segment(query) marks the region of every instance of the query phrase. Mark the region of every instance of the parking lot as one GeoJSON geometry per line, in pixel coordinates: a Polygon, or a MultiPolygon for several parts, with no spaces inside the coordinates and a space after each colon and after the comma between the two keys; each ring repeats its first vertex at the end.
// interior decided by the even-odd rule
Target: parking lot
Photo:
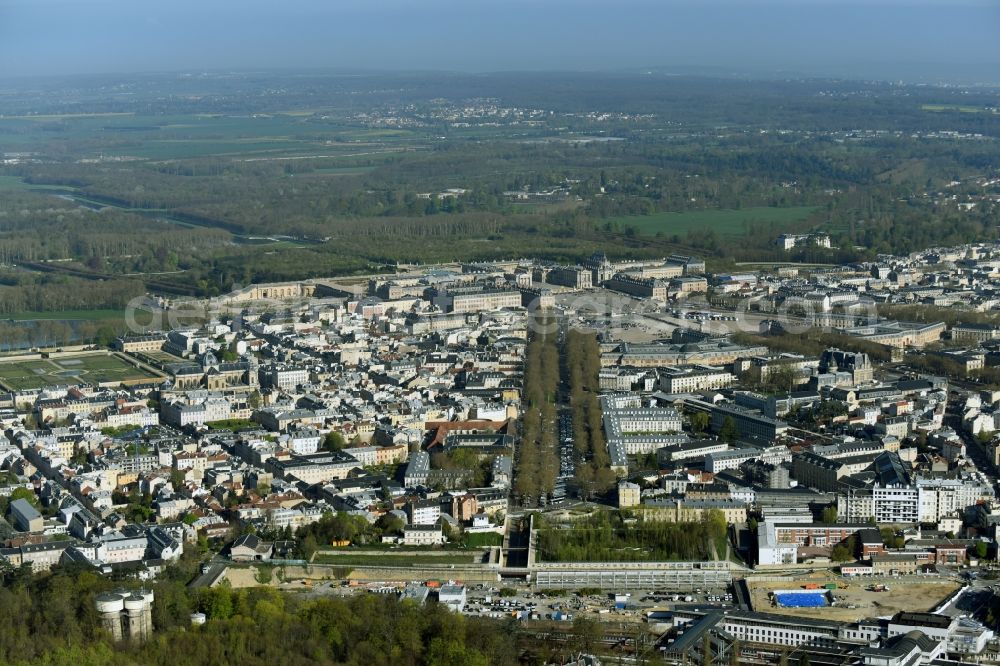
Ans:
{"type": "Polygon", "coordinates": [[[649,610],[660,609],[665,610],[679,606],[698,607],[736,608],[732,590],[698,590],[687,593],[672,592],[664,590],[643,590],[626,592],[624,597],[617,597],[623,603],[616,603],[616,593],[608,592],[580,594],[570,591],[563,593],[541,592],[518,588],[513,596],[500,596],[500,587],[484,587],[468,589],[466,614],[494,617],[514,616],[526,620],[560,620],[571,621],[574,617],[582,616],[594,619],[624,621],[642,621],[649,610]]]}

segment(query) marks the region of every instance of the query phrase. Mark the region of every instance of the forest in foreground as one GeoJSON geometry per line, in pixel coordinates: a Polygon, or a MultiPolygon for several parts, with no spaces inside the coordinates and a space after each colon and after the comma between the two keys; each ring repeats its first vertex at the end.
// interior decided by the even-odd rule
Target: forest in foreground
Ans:
{"type": "Polygon", "coordinates": [[[225,586],[189,590],[185,584],[187,574],[177,569],[152,585],[155,596],[153,609],[154,635],[146,644],[115,643],[101,627],[93,602],[95,595],[121,585],[89,571],[57,567],[52,574],[36,575],[20,570],[7,573],[0,595],[0,663],[16,666],[186,666],[227,664],[256,665],[286,664],[293,665],[333,664],[435,666],[465,665],[475,666],[520,664],[516,626],[497,620],[467,618],[434,603],[422,606],[387,595],[364,594],[347,597],[310,597],[265,587],[235,590],[225,586]],[[197,611],[207,614],[207,623],[199,627],[190,625],[190,613],[197,611]]]}

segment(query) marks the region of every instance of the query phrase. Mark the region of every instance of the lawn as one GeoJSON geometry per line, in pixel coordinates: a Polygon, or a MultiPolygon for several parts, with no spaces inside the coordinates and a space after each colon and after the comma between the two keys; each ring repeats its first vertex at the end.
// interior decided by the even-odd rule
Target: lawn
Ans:
{"type": "Polygon", "coordinates": [[[743,234],[746,230],[746,225],[752,223],[769,223],[778,228],[787,228],[807,219],[816,209],[815,207],[789,207],[785,208],[765,207],[754,207],[743,209],[720,209],[684,212],[664,212],[646,216],[626,216],[610,219],[609,222],[633,227],[641,235],[654,235],[660,232],[668,236],[675,234],[683,235],[690,231],[711,228],[721,235],[734,236],[743,234]]]}
{"type": "Polygon", "coordinates": [[[503,539],[503,535],[495,532],[482,532],[480,533],[467,533],[463,535],[463,543],[466,547],[473,548],[483,548],[491,546],[498,546],[502,545],[503,539]]]}
{"type": "Polygon", "coordinates": [[[130,365],[115,355],[109,354],[95,355],[67,356],[54,359],[43,359],[20,361],[0,361],[0,383],[12,390],[25,390],[60,385],[73,385],[82,383],[95,384],[133,381],[156,378],[157,376],[130,365]]]}
{"type": "Polygon", "coordinates": [[[19,189],[29,190],[32,189],[51,189],[51,186],[30,184],[25,182],[18,176],[0,175],[0,191],[4,190],[19,189]]]}

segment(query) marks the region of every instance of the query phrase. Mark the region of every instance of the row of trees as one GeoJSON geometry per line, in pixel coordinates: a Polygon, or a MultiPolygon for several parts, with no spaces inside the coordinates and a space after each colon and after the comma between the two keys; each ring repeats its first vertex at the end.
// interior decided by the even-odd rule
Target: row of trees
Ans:
{"type": "Polygon", "coordinates": [[[19,279],[15,286],[0,285],[0,316],[27,311],[47,312],[52,311],[96,309],[123,309],[134,298],[144,292],[143,282],[137,280],[123,279],[96,281],[60,276],[47,276],[36,279],[19,279]]]}
{"type": "Polygon", "coordinates": [[[832,347],[853,352],[866,353],[873,362],[887,362],[891,360],[891,349],[885,345],[840,333],[830,332],[817,328],[798,334],[787,333],[763,335],[758,335],[740,332],[733,335],[734,340],[742,344],[753,345],[764,345],[774,351],[794,353],[813,356],[820,356],[824,350],[832,347]]]}
{"type": "Polygon", "coordinates": [[[539,320],[539,328],[532,333],[527,346],[524,368],[524,397],[525,409],[521,424],[521,435],[515,458],[514,492],[520,497],[522,502],[530,503],[552,492],[559,469],[557,407],[559,376],[559,353],[555,332],[550,331],[553,321],[546,318],[539,320]]]}
{"type": "Polygon", "coordinates": [[[28,347],[62,346],[92,342],[101,346],[108,346],[116,336],[127,331],[124,320],[91,321],[77,320],[70,321],[54,320],[39,320],[20,322],[11,322],[0,320],[0,352],[28,347]]]}
{"type": "Polygon", "coordinates": [[[616,482],[616,476],[610,467],[610,460],[602,426],[602,415],[598,398],[600,362],[600,348],[595,334],[572,329],[567,334],[564,346],[564,369],[573,424],[573,439],[576,462],[575,479],[583,496],[588,498],[594,495],[608,490],[616,482]]]}

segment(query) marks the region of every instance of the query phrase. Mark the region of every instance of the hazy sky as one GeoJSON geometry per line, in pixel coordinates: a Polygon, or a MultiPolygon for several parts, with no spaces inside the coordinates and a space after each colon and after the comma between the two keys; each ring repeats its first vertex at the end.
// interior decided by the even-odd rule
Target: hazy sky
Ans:
{"type": "Polygon", "coordinates": [[[540,69],[602,69],[700,66],[829,74],[917,77],[922,71],[935,78],[950,71],[988,71],[1000,65],[1000,0],[251,0],[249,0],[0,0],[0,76],[205,69],[312,67],[358,69],[439,69],[477,71],[540,69]]]}

